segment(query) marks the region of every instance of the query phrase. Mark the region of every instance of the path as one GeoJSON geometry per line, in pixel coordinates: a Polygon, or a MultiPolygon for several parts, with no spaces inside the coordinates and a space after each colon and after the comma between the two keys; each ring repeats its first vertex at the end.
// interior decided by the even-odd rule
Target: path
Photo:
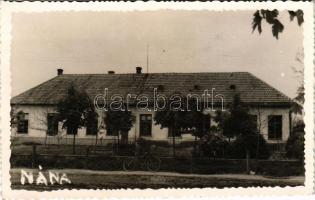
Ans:
{"type": "MultiPolygon", "coordinates": [[[[75,169],[51,169],[52,172],[65,173],[73,183],[69,185],[39,186],[35,185],[26,185],[22,186],[20,183],[21,169],[16,168],[11,170],[12,179],[11,181],[14,188],[19,189],[23,188],[44,190],[47,189],[74,188],[133,188],[156,188],[179,187],[187,187],[192,188],[196,187],[200,188],[209,187],[216,187],[220,188],[225,187],[239,187],[262,186],[293,186],[302,185],[304,182],[304,176],[284,177],[270,177],[258,175],[236,174],[185,174],[169,172],[158,172],[136,171],[129,172],[121,171],[99,171],[75,169]]],[[[39,169],[23,169],[28,172],[32,171],[36,180],[39,169]]],[[[43,170],[44,175],[49,179],[48,171],[43,170]]]]}

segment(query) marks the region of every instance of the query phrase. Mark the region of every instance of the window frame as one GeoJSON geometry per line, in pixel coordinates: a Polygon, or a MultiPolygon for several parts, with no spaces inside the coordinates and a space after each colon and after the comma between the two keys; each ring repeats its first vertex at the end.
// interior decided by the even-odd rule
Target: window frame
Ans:
{"type": "Polygon", "coordinates": [[[152,131],[153,125],[152,127],[153,121],[153,115],[151,114],[140,114],[139,117],[139,136],[142,137],[152,137],[152,131]],[[147,119],[143,120],[147,122],[150,121],[152,123],[148,124],[150,123],[147,124],[150,125],[150,133],[148,134],[143,134],[142,131],[143,133],[143,128],[141,127],[142,119],[140,118],[144,117],[147,119]],[[147,118],[150,117],[149,121],[148,119],[147,118]]]}
{"type": "Polygon", "coordinates": [[[269,115],[268,118],[268,140],[282,140],[283,134],[283,116],[281,115],[269,115]],[[278,120],[280,121],[275,121],[278,120]],[[271,127],[272,126],[274,127],[271,127]]]}
{"type": "Polygon", "coordinates": [[[17,130],[16,132],[19,134],[28,134],[29,130],[29,113],[23,113],[25,112],[21,113],[16,117],[18,117],[17,130]],[[22,126],[25,128],[21,129],[21,127],[22,126]],[[21,117],[24,119],[19,119],[21,117]],[[24,118],[27,116],[27,119],[24,118]]]}
{"type": "Polygon", "coordinates": [[[47,113],[47,134],[49,130],[49,126],[50,126],[54,127],[52,128],[53,134],[48,134],[52,136],[53,136],[58,134],[59,128],[58,120],[55,119],[53,122],[50,122],[50,117],[54,118],[54,117],[56,118],[57,117],[57,113],[47,113]],[[49,124],[52,123],[52,125],[49,124]]]}

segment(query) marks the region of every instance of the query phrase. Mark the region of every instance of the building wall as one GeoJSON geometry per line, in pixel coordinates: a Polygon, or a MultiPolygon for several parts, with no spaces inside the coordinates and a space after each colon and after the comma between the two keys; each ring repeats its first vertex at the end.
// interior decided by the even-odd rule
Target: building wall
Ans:
{"type": "MultiPolygon", "coordinates": [[[[152,137],[147,137],[148,139],[159,140],[168,138],[168,129],[166,128],[161,129],[160,126],[161,125],[155,125],[154,122],[153,117],[154,119],[154,111],[147,112],[145,111],[138,111],[135,109],[131,109],[132,113],[135,117],[135,122],[130,130],[128,134],[128,138],[131,139],[139,138],[140,136],[140,115],[143,114],[152,114],[152,137]]],[[[101,123],[102,119],[105,115],[105,113],[103,112],[98,112],[99,118],[99,124],[101,123]]],[[[106,136],[107,140],[108,139],[112,138],[113,139],[116,137],[114,136],[106,136]]],[[[104,130],[104,131],[106,135],[106,130],[104,130]]],[[[106,126],[105,123],[104,126],[106,126]]]]}
{"type": "Polygon", "coordinates": [[[268,140],[268,116],[271,115],[282,115],[282,141],[286,141],[288,139],[290,132],[290,119],[289,114],[290,116],[289,109],[290,108],[254,108],[250,110],[250,113],[254,115],[257,115],[257,122],[258,128],[260,132],[269,143],[275,143],[280,141],[271,140],[268,140]]]}
{"type": "MultiPolygon", "coordinates": [[[[28,134],[17,134],[15,128],[12,129],[12,136],[18,137],[31,138],[40,138],[37,140],[42,141],[46,137],[47,125],[47,114],[56,112],[55,108],[51,106],[19,106],[14,108],[16,113],[21,110],[26,113],[29,113],[29,127],[28,134]]],[[[267,141],[268,139],[268,115],[282,115],[282,141],[286,141],[289,136],[289,108],[254,108],[250,110],[251,114],[257,115],[257,123],[260,128],[260,132],[267,141]]],[[[168,129],[166,128],[161,129],[159,125],[155,125],[153,118],[154,118],[154,112],[144,112],[132,110],[133,115],[136,117],[136,120],[128,135],[131,140],[139,138],[140,130],[140,114],[152,114],[152,137],[147,137],[148,139],[157,140],[168,140],[168,129]]],[[[96,136],[92,135],[86,135],[86,129],[84,128],[79,129],[76,137],[79,143],[86,144],[90,145],[95,143],[96,136]]],[[[73,135],[67,135],[65,129],[62,129],[62,125],[63,124],[59,123],[59,132],[62,136],[62,138],[59,142],[55,136],[49,136],[49,142],[56,143],[66,143],[72,144],[73,135]]],[[[104,116],[104,112],[98,112],[99,116],[98,124],[101,124],[104,116]]],[[[109,140],[107,141],[118,139],[114,136],[105,136],[104,139],[109,140]]],[[[181,137],[182,140],[193,140],[193,136],[186,136],[181,137]]],[[[270,144],[271,143],[280,141],[269,140],[270,144]]],[[[106,134],[106,129],[102,131],[106,134]]]]}
{"type": "MultiPolygon", "coordinates": [[[[26,134],[21,133],[17,133],[17,128],[15,127],[11,129],[11,134],[15,139],[17,143],[22,142],[28,142],[45,143],[45,142],[53,144],[59,144],[57,143],[66,144],[72,144],[73,135],[66,135],[66,129],[62,129],[62,123],[59,123],[58,127],[58,131],[61,136],[62,134],[62,139],[60,139],[55,136],[46,136],[47,126],[47,113],[56,113],[56,108],[53,106],[44,106],[22,105],[18,106],[13,106],[15,113],[22,111],[29,114],[28,123],[28,133],[26,134]]],[[[85,128],[80,128],[82,129],[78,129],[78,133],[75,137],[79,140],[84,138],[83,142],[89,144],[95,141],[94,136],[86,136],[86,132],[85,128]]]]}
{"type": "MultiPolygon", "coordinates": [[[[12,128],[11,132],[13,137],[24,138],[21,141],[44,143],[46,141],[43,139],[47,137],[46,142],[51,143],[72,144],[73,139],[73,135],[66,135],[66,129],[62,129],[62,125],[63,124],[59,123],[58,131],[61,136],[62,134],[62,139],[58,140],[56,136],[46,136],[47,126],[47,113],[56,113],[56,108],[52,106],[43,106],[21,105],[18,106],[14,106],[15,113],[22,111],[29,114],[28,127],[28,133],[26,134],[17,133],[16,128],[12,128]]],[[[128,134],[129,139],[132,140],[140,136],[140,114],[152,114],[152,117],[154,117],[154,112],[141,112],[134,110],[131,111],[135,117],[135,122],[128,134]]],[[[76,135],[76,139],[78,143],[90,145],[95,144],[96,136],[92,135],[86,135],[86,128],[85,127],[78,129],[78,134],[76,135]]],[[[168,139],[168,129],[166,128],[161,129],[159,125],[155,125],[153,120],[152,127],[152,137],[147,137],[148,139],[157,140],[163,140],[168,139]]],[[[102,139],[106,140],[101,142],[108,142],[117,140],[117,137],[113,136],[107,136],[106,129],[104,129],[103,132],[106,136],[102,139]]],[[[98,111],[99,118],[97,123],[100,125],[106,113],[98,111]]],[[[105,124],[103,123],[105,127],[106,128],[105,124]]]]}
{"type": "Polygon", "coordinates": [[[38,106],[23,105],[19,106],[13,106],[14,112],[15,113],[22,111],[25,113],[28,113],[28,133],[26,134],[18,134],[16,128],[12,129],[12,135],[14,136],[27,137],[45,137],[47,129],[47,113],[56,113],[56,110],[51,106],[38,106]]]}

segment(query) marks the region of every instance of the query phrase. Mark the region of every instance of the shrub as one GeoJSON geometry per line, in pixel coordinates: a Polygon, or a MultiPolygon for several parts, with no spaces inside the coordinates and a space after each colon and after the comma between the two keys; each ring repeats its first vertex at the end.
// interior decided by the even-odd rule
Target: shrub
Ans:
{"type": "Polygon", "coordinates": [[[225,155],[226,149],[228,145],[228,143],[223,137],[221,134],[207,134],[201,141],[201,151],[202,151],[204,155],[212,157],[221,157],[225,155]]]}
{"type": "Polygon", "coordinates": [[[288,158],[292,158],[302,160],[304,159],[304,143],[305,139],[304,136],[304,132],[293,132],[288,139],[285,147],[286,151],[286,155],[288,158]]]}
{"type": "Polygon", "coordinates": [[[124,144],[119,144],[118,148],[117,149],[117,144],[114,145],[114,150],[118,149],[118,154],[123,155],[128,155],[130,156],[135,154],[135,151],[136,153],[141,155],[148,152],[153,153],[155,153],[156,149],[162,149],[166,147],[167,147],[168,149],[169,145],[168,141],[161,141],[151,140],[147,140],[143,138],[138,138],[136,146],[134,143],[124,144]]]}
{"type": "Polygon", "coordinates": [[[293,123],[293,132],[304,132],[305,125],[303,120],[295,120],[293,123]]]}
{"type": "Polygon", "coordinates": [[[25,145],[42,145],[42,144],[38,142],[26,141],[28,142],[23,142],[20,144],[25,145]]]}
{"type": "Polygon", "coordinates": [[[177,145],[175,145],[179,148],[185,148],[194,147],[195,143],[195,141],[183,141],[181,142],[177,145]]]}
{"type": "Polygon", "coordinates": [[[161,147],[169,147],[169,145],[168,141],[166,141],[160,140],[162,141],[156,140],[146,140],[142,138],[139,138],[138,140],[138,144],[147,146],[151,146],[153,145],[161,147]]]}
{"type": "Polygon", "coordinates": [[[267,175],[282,177],[285,176],[300,176],[304,174],[305,173],[303,164],[299,162],[286,160],[287,161],[264,160],[262,161],[255,162],[257,175],[258,174],[267,175]]]}
{"type": "Polygon", "coordinates": [[[238,136],[234,142],[232,142],[232,143],[228,150],[228,154],[233,158],[246,158],[246,150],[250,151],[249,152],[249,155],[251,159],[255,158],[260,159],[265,159],[269,158],[270,154],[267,144],[265,140],[262,135],[257,133],[257,134],[246,135],[242,135],[238,136]]]}

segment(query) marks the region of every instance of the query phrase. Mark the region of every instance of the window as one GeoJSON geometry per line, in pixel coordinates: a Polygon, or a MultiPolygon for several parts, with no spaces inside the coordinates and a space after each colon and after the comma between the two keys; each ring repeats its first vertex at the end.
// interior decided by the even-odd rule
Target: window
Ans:
{"type": "Polygon", "coordinates": [[[87,121],[86,132],[87,135],[96,135],[98,130],[97,131],[98,127],[98,123],[97,119],[92,119],[94,120],[89,120],[87,121]]]}
{"type": "Polygon", "coordinates": [[[55,113],[48,113],[47,116],[47,134],[50,135],[57,135],[58,133],[58,125],[57,114],[55,113]]]}
{"type": "Polygon", "coordinates": [[[150,114],[141,114],[140,117],[140,136],[151,136],[152,134],[152,115],[150,114]]]}
{"type": "Polygon", "coordinates": [[[27,134],[28,132],[28,126],[29,114],[27,113],[22,113],[18,114],[17,118],[18,122],[17,127],[17,132],[21,134],[27,134]]]}
{"type": "Polygon", "coordinates": [[[268,116],[268,139],[271,140],[277,140],[282,139],[282,116],[280,115],[272,115],[268,116]]]}

